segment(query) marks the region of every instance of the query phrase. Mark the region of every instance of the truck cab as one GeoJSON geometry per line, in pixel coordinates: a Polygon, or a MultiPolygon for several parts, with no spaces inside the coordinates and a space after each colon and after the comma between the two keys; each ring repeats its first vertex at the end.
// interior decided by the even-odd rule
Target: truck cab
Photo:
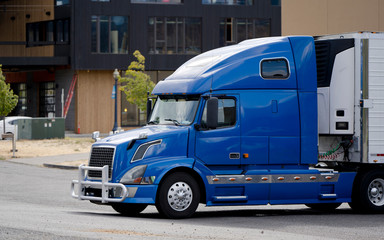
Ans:
{"type": "MultiPolygon", "coordinates": [[[[165,80],[158,83],[152,93],[157,98],[148,122],[147,126],[105,138],[93,144],[89,166],[79,166],[79,179],[72,182],[72,195],[78,199],[111,205],[115,210],[125,215],[136,215],[148,205],[155,205],[160,213],[169,218],[184,218],[192,215],[200,202],[209,206],[279,204],[305,204],[314,208],[332,209],[344,202],[351,203],[357,174],[357,167],[336,167],[332,165],[317,167],[319,156],[319,139],[318,108],[318,65],[314,38],[303,36],[277,37],[247,40],[239,44],[209,51],[197,56],[184,64],[165,80]]],[[[383,194],[384,180],[374,184],[375,198],[371,204],[381,209],[384,204],[383,194]]],[[[327,133],[322,148],[326,149],[329,141],[350,139],[354,136],[348,132],[349,138],[327,133]]],[[[363,200],[355,200],[355,206],[361,207],[363,200]]]]}

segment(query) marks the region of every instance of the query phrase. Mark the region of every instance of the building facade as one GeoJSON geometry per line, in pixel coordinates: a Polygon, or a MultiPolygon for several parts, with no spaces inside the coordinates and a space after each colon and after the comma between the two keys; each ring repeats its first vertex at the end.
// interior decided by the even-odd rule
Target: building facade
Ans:
{"type": "Polygon", "coordinates": [[[282,35],[309,35],[314,36],[349,32],[368,31],[375,32],[384,31],[384,1],[380,0],[284,0],[281,2],[282,8],[282,35]]]}
{"type": "MultiPolygon", "coordinates": [[[[112,128],[114,121],[114,101],[111,97],[114,83],[113,72],[116,68],[123,72],[134,59],[133,52],[138,49],[146,58],[146,71],[155,83],[167,77],[179,66],[196,55],[214,48],[234,44],[246,39],[269,36],[281,36],[281,8],[279,0],[54,0],[0,0],[0,30],[4,33],[0,37],[0,62],[3,66],[7,81],[20,97],[19,104],[11,115],[23,115],[35,117],[62,117],[63,103],[67,97],[71,84],[76,81],[73,97],[66,119],[66,129],[81,133],[87,133],[97,130],[108,133],[112,128]]],[[[126,102],[124,95],[118,92],[118,122],[121,127],[145,125],[145,113],[139,111],[137,107],[126,102]]]]}

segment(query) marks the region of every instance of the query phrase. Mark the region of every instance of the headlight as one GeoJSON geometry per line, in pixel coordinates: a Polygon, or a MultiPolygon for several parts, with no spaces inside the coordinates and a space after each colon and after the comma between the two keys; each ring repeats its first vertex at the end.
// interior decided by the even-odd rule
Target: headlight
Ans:
{"type": "Polygon", "coordinates": [[[147,165],[139,165],[141,166],[137,166],[131,169],[127,172],[124,175],[119,182],[126,185],[131,184],[140,184],[141,182],[146,169],[147,165]]]}

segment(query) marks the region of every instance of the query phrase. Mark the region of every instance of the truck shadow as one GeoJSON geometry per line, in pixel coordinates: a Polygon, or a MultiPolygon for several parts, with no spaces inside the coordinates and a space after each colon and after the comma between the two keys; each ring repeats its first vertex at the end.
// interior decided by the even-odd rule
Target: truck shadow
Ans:
{"type": "MultiPolygon", "coordinates": [[[[208,220],[212,219],[235,218],[249,218],[253,219],[258,218],[283,217],[303,217],[330,216],[330,218],[338,218],[342,216],[364,217],[364,216],[368,217],[373,215],[377,215],[384,216],[384,214],[365,214],[356,212],[349,208],[345,208],[328,211],[322,211],[314,210],[309,208],[303,207],[304,208],[292,209],[247,209],[225,210],[209,210],[197,211],[191,218],[178,220],[176,221],[181,221],[191,219],[204,219],[208,220]]],[[[133,217],[124,216],[114,212],[109,213],[103,212],[104,213],[90,212],[72,212],[72,214],[102,216],[118,217],[125,218],[134,218],[157,219],[165,219],[155,210],[148,212],[145,211],[137,216],[133,217]]]]}

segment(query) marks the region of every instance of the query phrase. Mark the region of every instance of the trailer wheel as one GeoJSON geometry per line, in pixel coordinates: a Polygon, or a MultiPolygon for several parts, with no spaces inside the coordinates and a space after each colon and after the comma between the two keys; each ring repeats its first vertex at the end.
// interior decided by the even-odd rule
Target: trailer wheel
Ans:
{"type": "Polygon", "coordinates": [[[156,207],[160,214],[168,218],[185,218],[189,217],[194,214],[198,206],[200,199],[200,192],[199,187],[196,181],[193,177],[186,173],[176,172],[166,177],[159,187],[157,199],[156,203],[156,207]]]}
{"type": "Polygon", "coordinates": [[[366,212],[384,212],[384,171],[372,171],[365,174],[359,179],[356,182],[353,190],[352,199],[350,206],[355,210],[366,212]]]}
{"type": "Polygon", "coordinates": [[[339,207],[342,203],[315,203],[313,204],[304,204],[308,207],[315,210],[322,211],[330,211],[334,210],[339,207]]]}
{"type": "Polygon", "coordinates": [[[136,204],[118,203],[112,203],[111,205],[114,210],[125,216],[136,216],[144,210],[147,206],[146,204],[136,204]]]}

